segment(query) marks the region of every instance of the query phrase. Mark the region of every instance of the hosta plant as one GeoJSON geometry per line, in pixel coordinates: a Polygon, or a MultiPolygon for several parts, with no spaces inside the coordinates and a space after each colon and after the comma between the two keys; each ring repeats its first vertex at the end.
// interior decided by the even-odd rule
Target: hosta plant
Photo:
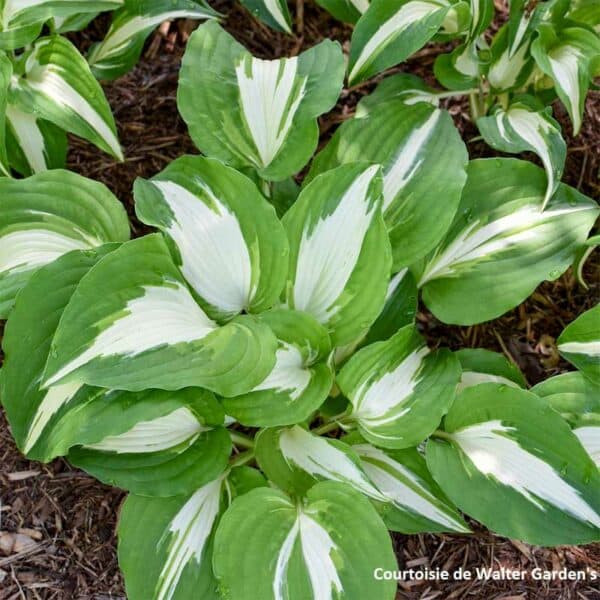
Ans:
{"type": "MultiPolygon", "coordinates": [[[[558,278],[586,247],[588,235],[600,211],[593,201],[561,182],[546,204],[547,182],[543,169],[515,159],[471,160],[447,113],[421,93],[399,98],[385,87],[362,101],[356,113],[314,160],[300,190],[294,178],[314,155],[318,139],[317,118],[335,104],[342,86],[345,64],[339,45],[326,41],[296,57],[270,61],[255,58],[212,21],[193,33],[182,65],[178,105],[203,156],[183,156],[150,179],[137,179],[134,190],[137,218],[158,231],[130,241],[115,199],[99,187],[92,207],[46,185],[47,198],[26,197],[49,173],[10,183],[9,225],[0,230],[1,283],[6,294],[20,288],[5,328],[0,393],[18,447],[31,459],[46,461],[61,456],[106,483],[130,492],[119,515],[119,559],[130,600],[213,598],[244,600],[394,599],[395,583],[375,575],[397,565],[387,531],[470,533],[469,516],[502,535],[541,545],[576,544],[600,540],[600,471],[594,461],[598,404],[598,337],[585,323],[598,318],[592,311],[570,324],[558,341],[558,350],[579,369],[530,390],[522,374],[503,356],[480,348],[457,351],[429,346],[414,323],[418,296],[441,321],[468,324],[492,319],[519,304],[542,280],[558,278]],[[565,377],[577,378],[576,398],[565,392],[565,377]]],[[[60,182],[74,176],[60,170],[50,175],[60,182]]]]}
{"type": "Polygon", "coordinates": [[[103,79],[113,78],[126,72],[138,58],[145,40],[154,27],[163,21],[175,18],[207,19],[218,15],[206,5],[190,0],[105,0],[92,2],[88,0],[3,0],[0,4],[0,175],[10,176],[16,173],[26,175],[64,166],[67,149],[67,132],[80,136],[121,161],[123,156],[110,107],[96,77],[103,79]],[[63,33],[82,28],[101,11],[115,11],[113,24],[104,40],[93,47],[87,61],[63,33]]]}

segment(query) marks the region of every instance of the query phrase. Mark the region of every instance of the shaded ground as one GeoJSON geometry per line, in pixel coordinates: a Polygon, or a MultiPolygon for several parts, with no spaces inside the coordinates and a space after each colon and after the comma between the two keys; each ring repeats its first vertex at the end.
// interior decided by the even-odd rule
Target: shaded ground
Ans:
{"type": "MultiPolygon", "coordinates": [[[[125,598],[116,559],[115,521],[123,493],[100,484],[60,460],[46,466],[23,459],[14,446],[5,421],[0,416],[0,533],[0,564],[0,600],[35,599],[94,599],[125,598]]],[[[105,88],[117,121],[127,160],[118,165],[86,143],[72,139],[69,168],[106,183],[128,207],[137,236],[145,230],[133,215],[130,189],[136,176],[150,177],[180,154],[196,152],[176,109],[177,74],[184,41],[191,24],[178,23],[155,34],[135,71],[105,88]]],[[[553,342],[565,325],[600,299],[600,262],[597,252],[585,267],[590,290],[585,292],[569,273],[554,282],[543,283],[527,302],[498,320],[471,327],[444,326],[423,309],[419,314],[419,325],[431,344],[453,347],[483,347],[504,352],[521,366],[531,384],[570,367],[555,355],[553,342]]],[[[446,569],[500,566],[523,569],[600,568],[600,544],[577,548],[540,549],[505,540],[477,527],[474,536],[437,535],[393,536],[401,568],[437,567],[446,569]]],[[[399,599],[499,598],[564,599],[577,598],[600,599],[599,585],[588,582],[483,582],[478,581],[400,585],[399,599]]],[[[331,19],[322,11],[298,1],[303,10],[302,36],[297,39],[275,34],[262,25],[251,21],[244,9],[222,1],[214,5],[228,15],[226,26],[254,53],[267,58],[296,52],[326,37],[346,41],[350,30],[331,19]]],[[[600,197],[600,93],[593,93],[587,102],[584,131],[570,143],[564,180],[592,197],[600,197]]],[[[336,109],[321,119],[322,141],[326,140],[339,122],[351,115],[357,100],[374,86],[369,85],[344,93],[336,109]]],[[[472,140],[477,134],[463,102],[450,101],[449,107],[473,157],[495,155],[481,142],[472,140]]],[[[401,68],[428,78],[438,48],[426,48],[401,68]]],[[[83,47],[100,38],[107,22],[101,20],[76,40],[83,47]]],[[[561,106],[554,109],[566,132],[571,131],[561,106]]]]}

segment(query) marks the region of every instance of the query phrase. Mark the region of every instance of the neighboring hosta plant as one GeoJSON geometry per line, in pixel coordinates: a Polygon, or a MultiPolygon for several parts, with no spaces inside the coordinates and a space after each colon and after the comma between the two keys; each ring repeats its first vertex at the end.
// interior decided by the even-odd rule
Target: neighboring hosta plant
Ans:
{"type": "Polygon", "coordinates": [[[138,58],[147,35],[162,21],[175,18],[207,19],[218,15],[206,5],[190,0],[104,0],[100,1],[78,0],[61,1],[51,0],[4,0],[0,5],[0,175],[22,174],[26,175],[64,166],[67,149],[67,132],[80,136],[119,160],[124,159],[110,107],[96,78],[113,78],[126,72],[138,58]],[[116,10],[112,26],[104,40],[92,48],[88,63],[78,50],[62,33],[82,28],[100,12],[116,10]]]}
{"type": "MultiPolygon", "coordinates": [[[[294,58],[266,61],[252,56],[212,21],[193,33],[183,62],[178,99],[180,110],[204,156],[183,156],[150,179],[137,179],[134,189],[137,217],[159,231],[128,242],[112,198],[99,199],[95,210],[68,212],[63,189],[51,188],[31,206],[20,195],[49,175],[34,176],[5,191],[12,221],[0,233],[2,278],[7,296],[20,288],[4,331],[0,395],[18,447],[31,459],[47,461],[61,455],[104,482],[129,491],[119,520],[119,558],[130,600],[215,599],[255,600],[394,599],[395,583],[376,575],[397,565],[388,531],[469,533],[463,511],[500,534],[543,545],[583,543],[600,540],[600,472],[593,459],[591,416],[597,408],[593,336],[576,320],[559,339],[559,350],[581,369],[577,399],[561,397],[561,388],[527,391],[523,375],[502,356],[485,350],[430,348],[414,324],[418,294],[442,321],[471,324],[492,318],[519,304],[542,280],[558,278],[582,250],[599,211],[596,203],[561,183],[543,211],[547,184],[543,170],[523,160],[469,160],[447,113],[431,103],[387,96],[388,88],[367,97],[314,162],[300,191],[292,178],[306,166],[318,144],[317,118],[335,104],[342,86],[344,63],[340,45],[326,41],[294,58]]],[[[422,98],[426,90],[416,87],[410,98],[422,98]]],[[[69,173],[56,172],[56,181],[68,181],[69,173]]]]}

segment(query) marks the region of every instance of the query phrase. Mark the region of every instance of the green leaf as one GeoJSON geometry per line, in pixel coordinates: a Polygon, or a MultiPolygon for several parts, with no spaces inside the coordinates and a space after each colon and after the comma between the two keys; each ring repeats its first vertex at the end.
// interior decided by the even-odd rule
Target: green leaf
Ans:
{"type": "Polygon", "coordinates": [[[495,15],[495,8],[493,0],[469,0],[471,16],[471,21],[468,38],[471,40],[475,39],[487,29],[495,15]]]}
{"type": "Polygon", "coordinates": [[[222,328],[208,317],[194,299],[169,255],[168,249],[158,233],[128,242],[102,260],[83,278],[65,310],[53,342],[44,378],[44,387],[59,383],[81,382],[104,387],[137,391],[150,388],[175,389],[191,386],[204,387],[225,396],[245,393],[262,381],[272,368],[275,361],[276,339],[268,328],[250,316],[237,317],[222,328]]]}
{"type": "Polygon", "coordinates": [[[341,91],[344,67],[343,58],[339,44],[326,40],[296,57],[267,61],[255,58],[216,23],[210,22],[200,26],[191,36],[184,56],[178,90],[178,107],[189,128],[191,137],[202,152],[232,164],[235,168],[254,167],[264,180],[282,180],[301,170],[311,157],[317,145],[318,137],[317,117],[333,107],[341,91]]]}
{"type": "Polygon", "coordinates": [[[419,281],[425,304],[442,322],[468,325],[496,318],[527,298],[538,284],[547,279],[553,280],[560,276],[572,262],[576,251],[584,242],[599,213],[596,203],[566,185],[561,184],[543,213],[541,207],[546,188],[545,173],[533,164],[523,161],[495,158],[471,161],[468,170],[468,177],[456,218],[444,240],[428,259],[419,281]]]}
{"type": "Polygon", "coordinates": [[[7,94],[9,87],[12,74],[12,64],[8,57],[0,51],[0,175],[10,176],[10,169],[8,161],[6,133],[6,120],[7,94]]]}
{"type": "Polygon", "coordinates": [[[558,350],[562,356],[574,365],[587,377],[595,383],[600,384],[600,303],[593,308],[583,313],[568,325],[563,331],[557,341],[558,350]]]}
{"type": "Polygon", "coordinates": [[[260,315],[259,319],[271,328],[278,339],[279,345],[276,354],[276,362],[272,370],[263,381],[248,394],[222,400],[225,411],[243,425],[249,426],[268,427],[298,423],[306,419],[321,406],[331,390],[334,379],[332,370],[327,361],[331,349],[329,337],[326,330],[308,314],[287,309],[275,309],[260,315]]]}
{"type": "Polygon", "coordinates": [[[33,113],[25,112],[22,108],[15,104],[8,103],[6,107],[7,141],[9,162],[11,167],[22,175],[26,176],[52,169],[64,168],[66,162],[67,148],[67,137],[64,130],[50,122],[40,118],[33,113]]]}
{"type": "Polygon", "coordinates": [[[487,73],[487,79],[495,92],[503,92],[524,86],[532,71],[534,64],[530,54],[531,37],[523,31],[516,38],[512,38],[508,24],[499,29],[492,42],[490,50],[491,58],[487,73]]]}
{"type": "Polygon", "coordinates": [[[460,377],[459,362],[447,348],[430,353],[424,341],[412,325],[408,325],[386,341],[374,343],[360,350],[344,365],[336,381],[342,392],[352,403],[351,419],[356,422],[362,435],[373,444],[388,448],[405,448],[417,445],[435,430],[454,399],[454,389],[460,377]]]}
{"type": "Polygon", "coordinates": [[[292,21],[289,12],[288,6],[286,0],[240,0],[243,5],[255,16],[276,30],[285,32],[292,35],[292,21]]]}
{"type": "Polygon", "coordinates": [[[590,256],[599,245],[600,247],[600,235],[593,235],[595,236],[590,236],[583,246],[577,251],[573,265],[573,271],[579,283],[587,290],[589,287],[584,277],[583,270],[585,264],[590,256]]]}
{"type": "Polygon", "coordinates": [[[396,583],[373,576],[376,570],[394,570],[396,564],[389,536],[383,523],[367,500],[347,486],[333,482],[324,482],[316,485],[308,491],[305,503],[298,506],[279,490],[260,487],[237,499],[221,518],[215,538],[213,565],[220,589],[225,596],[239,600],[281,600],[285,598],[320,599],[337,597],[347,600],[363,600],[370,598],[381,600],[392,600],[395,596],[396,583]]]}
{"type": "Polygon", "coordinates": [[[336,19],[346,23],[355,24],[364,13],[366,12],[370,5],[370,0],[317,0],[317,4],[329,12],[336,19]]]}
{"type": "Polygon", "coordinates": [[[569,27],[557,34],[551,25],[547,24],[539,27],[539,34],[532,44],[531,52],[539,68],[547,75],[553,79],[558,96],[567,110],[572,122],[574,136],[580,132],[586,96],[592,76],[591,68],[594,61],[600,54],[600,37],[587,29],[576,27],[569,27]]]}
{"type": "Polygon", "coordinates": [[[287,304],[291,308],[309,313],[329,330],[333,346],[339,346],[353,341],[365,333],[375,320],[384,305],[387,285],[389,280],[391,257],[389,241],[381,213],[381,179],[379,166],[362,163],[353,163],[344,165],[320,175],[308,184],[283,219],[290,243],[290,264],[287,287],[287,304]]]}
{"type": "Polygon", "coordinates": [[[51,341],[63,311],[78,283],[85,273],[105,255],[116,248],[115,243],[92,250],[69,252],[34,273],[19,294],[16,304],[6,325],[2,342],[5,358],[0,381],[0,397],[8,418],[13,436],[20,450],[32,459],[47,461],[67,451],[60,451],[47,441],[48,427],[57,413],[77,395],[81,398],[98,391],[91,388],[82,389],[79,384],[52,387],[48,390],[40,389],[39,385],[48,355],[51,341]]]}
{"type": "Polygon", "coordinates": [[[452,501],[461,509],[501,535],[538,545],[578,544],[600,540],[600,473],[564,420],[548,404],[531,393],[507,386],[490,383],[464,390],[456,399],[445,420],[443,437],[430,438],[427,447],[427,464],[435,479],[452,501]]]}
{"type": "Polygon", "coordinates": [[[477,87],[480,77],[482,67],[475,43],[468,43],[459,46],[450,53],[438,55],[434,64],[434,73],[437,80],[445,87],[451,90],[465,90],[477,87]]]}
{"type": "Polygon", "coordinates": [[[469,534],[469,529],[457,511],[445,497],[430,475],[423,457],[415,448],[385,452],[371,445],[356,439],[351,448],[358,454],[363,468],[369,477],[390,501],[386,503],[374,502],[381,514],[387,527],[391,530],[409,534],[424,532],[440,532],[449,531],[469,534]]]}
{"type": "Polygon", "coordinates": [[[123,241],[129,238],[129,227],[126,213],[123,206],[104,185],[68,171],[56,170],[35,175],[26,179],[16,180],[0,177],[0,239],[3,247],[0,256],[0,317],[5,319],[13,304],[15,295],[35,270],[71,250],[92,248],[113,241],[123,241]]]}
{"type": "Polygon", "coordinates": [[[89,141],[119,160],[124,160],[110,107],[102,89],[91,72],[89,66],[74,45],[62,36],[53,36],[39,39],[27,56],[24,65],[24,74],[13,83],[12,92],[13,101],[25,111],[52,122],[64,129],[89,141]]]}
{"type": "Polygon", "coordinates": [[[368,9],[359,20],[353,33],[349,64],[349,84],[353,85],[405,60],[428,42],[442,25],[450,9],[450,3],[442,0],[373,0],[368,9]]]}
{"type": "Polygon", "coordinates": [[[383,165],[383,214],[392,245],[394,270],[409,265],[425,255],[439,242],[451,223],[459,203],[461,192],[466,180],[467,151],[450,115],[427,102],[406,103],[408,98],[370,103],[359,111],[360,117],[349,120],[342,124],[326,147],[316,158],[311,169],[310,178],[344,163],[366,160],[383,165]],[[386,136],[379,135],[383,128],[387,131],[386,136]]]}
{"type": "Polygon", "coordinates": [[[598,467],[600,470],[600,415],[596,415],[596,420],[588,425],[575,428],[573,432],[580,442],[583,447],[590,457],[598,467]]]}
{"type": "Polygon", "coordinates": [[[457,391],[484,383],[492,382],[515,387],[525,388],[527,384],[523,375],[517,367],[501,354],[483,349],[464,348],[454,353],[461,366],[462,372],[457,391]]]}
{"type": "Polygon", "coordinates": [[[289,254],[285,231],[274,210],[248,178],[218,161],[197,156],[185,156],[176,160],[150,180],[137,179],[134,186],[137,216],[145,223],[160,228],[177,249],[177,262],[185,278],[198,295],[204,310],[213,319],[227,320],[243,311],[255,313],[268,309],[276,302],[285,284],[289,254]]]}
{"type": "Polygon", "coordinates": [[[548,182],[542,208],[544,209],[558,186],[563,172],[567,151],[565,142],[561,134],[560,125],[551,116],[551,108],[536,110],[533,104],[526,97],[518,101],[513,102],[507,110],[499,108],[490,116],[482,117],[477,120],[477,126],[485,141],[496,150],[517,154],[527,151],[533,152],[540,157],[547,175],[548,182]]]}
{"type": "Polygon", "coordinates": [[[122,9],[115,13],[109,30],[102,41],[92,46],[88,55],[88,61],[94,75],[100,79],[114,79],[122,75],[131,69],[139,59],[145,40],[156,27],[165,21],[182,18],[187,19],[205,19],[217,17],[219,15],[205,3],[188,0],[135,0],[126,2],[122,9]]]}
{"type": "Polygon", "coordinates": [[[600,32],[600,4],[594,0],[573,0],[568,14],[568,18],[579,23],[582,23],[594,28],[596,32],[600,32]]]}
{"type": "Polygon", "coordinates": [[[119,564],[124,574],[127,597],[131,600],[181,600],[195,596],[204,600],[218,600],[217,583],[211,566],[214,537],[217,523],[224,508],[223,494],[228,485],[226,472],[222,472],[190,493],[166,498],[151,498],[130,494],[121,509],[118,528],[119,543],[118,548],[119,564]]]}

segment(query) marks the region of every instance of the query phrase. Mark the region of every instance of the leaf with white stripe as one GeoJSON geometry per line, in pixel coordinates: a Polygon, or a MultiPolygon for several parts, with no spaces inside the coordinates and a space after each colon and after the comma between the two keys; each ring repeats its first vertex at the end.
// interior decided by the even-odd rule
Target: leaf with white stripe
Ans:
{"type": "Polygon", "coordinates": [[[560,354],[579,369],[583,374],[595,383],[600,384],[600,303],[593,308],[583,313],[568,325],[563,331],[557,341],[557,347],[560,354]]]}
{"type": "Polygon", "coordinates": [[[51,341],[63,311],[82,276],[105,255],[116,248],[117,244],[109,244],[93,250],[71,252],[42,267],[34,273],[21,291],[6,325],[2,342],[5,358],[0,381],[0,397],[10,424],[13,436],[20,450],[32,459],[47,461],[67,451],[57,449],[45,439],[49,424],[62,407],[77,395],[82,398],[98,390],[84,389],[78,383],[52,387],[48,390],[42,390],[39,386],[49,351],[51,341]]]}
{"type": "Polygon", "coordinates": [[[260,320],[269,326],[278,339],[279,345],[276,354],[276,362],[272,370],[263,381],[247,394],[223,400],[224,410],[242,424],[248,426],[269,427],[294,424],[305,420],[322,405],[331,390],[334,379],[332,370],[328,362],[331,347],[328,334],[324,327],[308,314],[287,309],[274,309],[259,316],[260,320]]]}
{"type": "Polygon", "coordinates": [[[312,156],[317,145],[318,133],[317,117],[333,108],[341,90],[344,71],[343,57],[339,44],[327,40],[295,57],[275,60],[263,60],[254,57],[215,22],[209,22],[200,26],[191,36],[183,59],[178,92],[178,108],[188,127],[192,138],[199,149],[205,154],[222,160],[237,168],[250,167],[257,170],[262,179],[282,180],[300,171],[312,156]]]}
{"type": "Polygon", "coordinates": [[[171,163],[167,168],[150,180],[137,179],[134,186],[137,214],[142,222],[159,227],[175,246],[178,254],[176,259],[186,280],[199,296],[203,308],[211,318],[226,320],[242,312],[258,313],[271,307],[277,300],[284,286],[287,271],[288,243],[284,229],[273,208],[264,198],[253,182],[240,173],[216,160],[197,156],[184,156],[171,163]]]}
{"type": "Polygon", "coordinates": [[[160,234],[153,234],[128,242],[102,260],[83,277],[65,310],[53,342],[44,378],[44,387],[59,383],[78,382],[133,391],[154,388],[173,390],[189,386],[204,387],[225,396],[245,393],[261,382],[274,366],[276,339],[267,327],[251,316],[237,317],[222,328],[207,316],[186,286],[160,234]]]}
{"type": "Polygon", "coordinates": [[[531,74],[534,64],[530,54],[531,42],[531,36],[521,36],[518,42],[510,43],[510,27],[506,25],[499,29],[492,42],[490,49],[490,59],[486,77],[494,91],[503,92],[524,86],[531,74]]]}
{"type": "Polygon", "coordinates": [[[291,35],[292,33],[292,22],[286,0],[239,0],[253,15],[261,20],[277,31],[281,31],[291,35]]]}
{"type": "Polygon", "coordinates": [[[334,347],[350,343],[365,333],[376,318],[384,305],[391,265],[390,244],[381,212],[382,184],[379,166],[362,163],[350,163],[326,172],[311,181],[302,191],[297,200],[283,218],[290,245],[290,262],[287,287],[287,304],[291,308],[309,313],[328,329],[334,347]]]}
{"type": "Polygon", "coordinates": [[[27,112],[17,105],[9,102],[6,108],[7,142],[9,163],[14,170],[25,176],[53,169],[64,168],[66,162],[67,146],[67,137],[64,130],[52,123],[40,118],[33,113],[27,112]]]}
{"type": "Polygon", "coordinates": [[[575,428],[573,432],[596,465],[600,468],[600,415],[598,415],[597,421],[594,423],[575,428]]]}
{"type": "Polygon", "coordinates": [[[255,451],[258,464],[269,480],[281,489],[293,495],[304,495],[308,489],[318,481],[329,480],[347,484],[370,498],[385,503],[386,498],[369,479],[361,465],[358,457],[348,444],[335,439],[318,436],[298,425],[288,428],[274,428],[261,430],[256,439],[255,451]]]}
{"type": "MultiPolygon", "coordinates": [[[[175,392],[162,392],[144,397],[142,393],[126,392],[109,394],[92,402],[79,415],[83,421],[88,415],[98,420],[97,426],[84,428],[78,439],[80,445],[71,449],[67,457],[70,462],[106,484],[119,487],[137,494],[162,497],[187,493],[217,476],[227,467],[232,447],[230,434],[221,426],[217,425],[218,403],[209,393],[197,387],[175,392]],[[212,413],[207,420],[202,414],[207,408],[212,413]],[[103,411],[103,405],[109,403],[109,408],[103,411]]],[[[221,410],[221,424],[225,415],[221,410]]]]}
{"type": "Polygon", "coordinates": [[[472,42],[458,46],[452,52],[438,55],[434,64],[434,73],[437,80],[445,87],[451,90],[466,90],[478,87],[479,82],[482,69],[482,65],[477,48],[476,43],[472,42]]]}
{"type": "Polygon", "coordinates": [[[572,0],[568,16],[568,18],[579,23],[585,24],[593,28],[598,33],[600,33],[600,4],[595,0],[572,0]]]}
{"type": "Polygon", "coordinates": [[[10,169],[7,152],[6,127],[7,94],[9,87],[12,74],[12,64],[8,57],[4,53],[0,51],[0,176],[10,176],[10,169]]]}
{"type": "Polygon", "coordinates": [[[425,102],[409,104],[401,98],[366,105],[371,108],[361,110],[360,117],[346,121],[336,132],[332,139],[314,161],[310,173],[311,178],[344,163],[366,160],[383,165],[383,214],[392,245],[394,270],[398,270],[421,258],[439,242],[453,220],[466,179],[466,167],[468,160],[466,148],[448,112],[425,102]],[[387,131],[385,136],[379,135],[383,128],[387,131]]]}
{"type": "Polygon", "coordinates": [[[458,512],[445,497],[428,472],[425,460],[415,448],[385,452],[357,438],[352,444],[352,448],[360,458],[363,468],[373,482],[389,501],[385,503],[375,503],[386,525],[390,530],[408,534],[424,532],[449,532],[470,533],[469,529],[458,512]]]}
{"type": "Polygon", "coordinates": [[[355,117],[358,119],[369,115],[369,113],[374,112],[379,104],[384,104],[391,100],[399,100],[408,105],[413,105],[422,102],[429,104],[434,108],[438,108],[440,102],[437,92],[418,77],[407,73],[398,73],[383,79],[377,86],[374,91],[362,98],[359,102],[356,108],[355,117]]]}
{"type": "Polygon", "coordinates": [[[72,250],[93,248],[112,241],[123,241],[129,238],[129,227],[126,213],[123,206],[104,185],[68,171],[54,170],[23,179],[0,178],[0,288],[0,318],[6,318],[13,304],[15,295],[35,270],[72,250]]]}
{"type": "Polygon", "coordinates": [[[584,242],[600,211],[596,203],[568,186],[560,184],[544,212],[540,210],[547,186],[545,171],[528,162],[511,159],[493,158],[472,161],[469,165],[467,181],[455,220],[444,240],[427,260],[419,282],[425,304],[442,322],[466,325],[478,323],[497,317],[520,303],[544,280],[553,280],[560,276],[572,262],[576,252],[584,242]]]}
{"type": "Polygon", "coordinates": [[[145,40],[156,27],[166,21],[177,19],[186,19],[201,20],[218,17],[218,14],[205,3],[188,0],[139,0],[126,2],[123,8],[114,13],[110,28],[103,40],[91,47],[87,57],[93,74],[100,79],[114,79],[126,73],[139,59],[145,40]]]}
{"type": "Polygon", "coordinates": [[[471,40],[475,39],[487,29],[495,15],[495,8],[493,0],[469,0],[471,20],[468,37],[471,40]]]}
{"type": "Polygon", "coordinates": [[[24,62],[24,74],[13,82],[12,90],[13,98],[24,110],[54,123],[64,129],[89,141],[119,160],[124,160],[110,107],[102,89],[90,70],[89,66],[74,45],[62,36],[52,36],[38,40],[24,62]]]}
{"type": "Polygon", "coordinates": [[[600,244],[600,234],[590,236],[576,254],[573,264],[573,271],[579,283],[584,289],[588,290],[589,286],[585,278],[584,269],[586,263],[588,259],[600,244]]]}
{"type": "Polygon", "coordinates": [[[550,24],[540,26],[537,37],[532,44],[531,52],[539,68],[547,75],[553,79],[557,94],[568,112],[573,126],[574,135],[578,134],[581,127],[586,95],[593,75],[592,69],[600,55],[600,37],[587,29],[576,27],[569,27],[557,34],[550,24]]]}
{"type": "Polygon", "coordinates": [[[462,370],[457,392],[469,387],[492,382],[509,386],[525,388],[527,384],[521,371],[505,357],[501,354],[483,349],[464,348],[454,353],[459,360],[462,370]]]}
{"type": "Polygon", "coordinates": [[[348,69],[348,79],[351,86],[403,61],[424,46],[435,34],[442,25],[451,7],[449,0],[402,0],[398,1],[386,0],[373,0],[364,15],[360,18],[352,35],[352,44],[348,69]]]}
{"type": "Polygon", "coordinates": [[[444,421],[444,431],[429,440],[427,447],[427,464],[434,478],[451,500],[462,510],[499,534],[537,545],[579,544],[600,540],[600,472],[563,419],[543,400],[529,392],[503,385],[490,383],[464,390],[457,398],[444,421]]]}
{"type": "Polygon", "coordinates": [[[329,12],[336,19],[346,23],[355,24],[370,6],[370,0],[316,0],[317,4],[329,12]]]}
{"type": "Polygon", "coordinates": [[[454,390],[461,374],[458,361],[449,350],[443,349],[431,352],[412,325],[408,325],[386,341],[377,342],[361,349],[344,365],[336,381],[341,390],[353,405],[350,418],[356,422],[362,435],[373,444],[388,448],[405,448],[417,445],[435,430],[454,399],[454,390]]]}
{"type": "Polygon", "coordinates": [[[499,107],[492,115],[477,119],[477,126],[485,141],[494,149],[514,154],[530,151],[538,155],[541,160],[547,175],[547,187],[542,206],[543,211],[558,185],[563,172],[566,155],[566,144],[562,136],[560,126],[551,116],[551,108],[536,110],[531,102],[527,98],[512,103],[506,111],[499,107]]]}
{"type": "Polygon", "coordinates": [[[215,537],[213,564],[219,587],[227,596],[236,600],[282,600],[291,599],[314,600],[363,600],[367,599],[392,600],[395,596],[396,582],[374,578],[375,569],[392,570],[397,567],[389,536],[382,521],[368,501],[350,487],[334,482],[322,482],[309,489],[304,503],[298,504],[278,490],[263,488],[255,489],[236,500],[221,518],[215,537]]]}

